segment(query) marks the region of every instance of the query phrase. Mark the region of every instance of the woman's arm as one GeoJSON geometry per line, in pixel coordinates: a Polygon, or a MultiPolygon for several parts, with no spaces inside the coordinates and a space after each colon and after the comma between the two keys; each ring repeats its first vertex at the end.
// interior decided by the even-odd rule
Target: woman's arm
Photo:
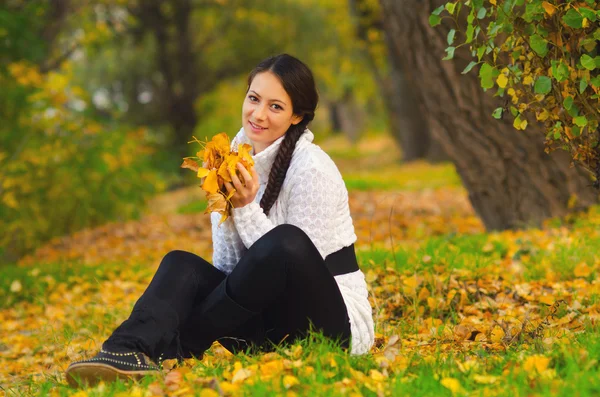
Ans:
{"type": "MultiPolygon", "coordinates": [[[[286,222],[300,227],[311,239],[323,257],[341,247],[331,247],[332,234],[336,229],[336,219],[339,209],[339,198],[346,188],[341,178],[336,178],[317,168],[308,168],[291,175],[288,185],[289,191],[281,190],[279,204],[286,205],[286,222]]],[[[261,237],[276,226],[265,214],[258,202],[253,202],[243,207],[233,209],[233,219],[244,246],[248,248],[261,237]]]]}
{"type": "Polygon", "coordinates": [[[213,265],[220,270],[228,274],[232,271],[246,250],[234,224],[233,219],[230,217],[224,222],[219,225],[222,216],[214,211],[211,216],[213,247],[213,265]]]}

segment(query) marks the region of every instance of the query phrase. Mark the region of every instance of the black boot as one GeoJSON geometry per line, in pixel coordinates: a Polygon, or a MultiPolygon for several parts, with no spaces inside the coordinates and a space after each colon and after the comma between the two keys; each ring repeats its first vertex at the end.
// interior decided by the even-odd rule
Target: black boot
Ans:
{"type": "Polygon", "coordinates": [[[96,356],[90,359],[71,363],[66,372],[66,378],[69,384],[74,387],[84,384],[91,387],[101,381],[113,381],[119,378],[124,379],[128,378],[137,379],[150,374],[159,372],[159,367],[148,358],[145,354],[138,352],[112,352],[101,350],[96,356]]]}
{"type": "Polygon", "coordinates": [[[167,303],[159,299],[150,296],[140,298],[136,303],[129,318],[121,324],[103,344],[101,351],[93,358],[71,363],[66,372],[67,381],[73,386],[77,386],[80,382],[91,386],[101,381],[113,381],[118,378],[139,378],[157,371],[163,359],[172,357],[162,357],[167,346],[174,346],[176,357],[182,359],[181,350],[178,337],[178,316],[167,303]]]}

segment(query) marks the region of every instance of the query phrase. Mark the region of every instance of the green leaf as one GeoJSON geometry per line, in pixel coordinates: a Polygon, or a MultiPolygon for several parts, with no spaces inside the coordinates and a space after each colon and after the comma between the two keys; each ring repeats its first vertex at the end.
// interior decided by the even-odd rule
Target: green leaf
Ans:
{"type": "Polygon", "coordinates": [[[569,75],[569,71],[567,65],[560,61],[553,60],[552,63],[552,74],[555,79],[559,82],[566,80],[569,75]]]}
{"type": "Polygon", "coordinates": [[[438,15],[438,17],[445,8],[445,6],[443,5],[438,7],[431,13],[434,15],[438,15]]]}
{"type": "Polygon", "coordinates": [[[594,39],[599,40],[600,42],[600,28],[598,28],[593,34],[594,39]]]}
{"type": "Polygon", "coordinates": [[[566,110],[570,110],[572,108],[574,100],[572,96],[568,96],[563,100],[563,104],[566,110]]]}
{"type": "Polygon", "coordinates": [[[575,137],[580,136],[581,132],[581,127],[577,126],[579,125],[574,125],[572,128],[571,132],[575,137]]]}
{"type": "Polygon", "coordinates": [[[588,55],[589,54],[585,54],[581,56],[580,60],[583,67],[588,70],[593,70],[596,68],[596,64],[595,59],[588,55]]]}
{"type": "Polygon", "coordinates": [[[482,88],[487,89],[493,88],[495,83],[495,78],[499,75],[499,71],[490,65],[485,62],[481,67],[479,73],[482,88]]]}
{"type": "Polygon", "coordinates": [[[482,7],[478,10],[477,14],[477,18],[480,19],[484,19],[487,13],[487,11],[485,7],[482,7]]]}
{"type": "Polygon", "coordinates": [[[446,48],[447,55],[441,60],[450,60],[454,58],[454,53],[456,48],[451,46],[451,47],[446,48]]]}
{"type": "Polygon", "coordinates": [[[551,79],[549,77],[545,76],[540,76],[536,81],[534,85],[534,92],[538,94],[542,94],[545,95],[549,93],[551,91],[552,87],[551,79]]]}
{"type": "Polygon", "coordinates": [[[473,67],[477,65],[477,62],[473,61],[471,61],[467,66],[461,73],[462,74],[466,74],[473,69],[473,67]]]}
{"type": "Polygon", "coordinates": [[[448,2],[450,3],[446,3],[445,8],[450,14],[454,14],[455,9],[456,5],[456,3],[454,3],[448,2]]]}
{"type": "Polygon", "coordinates": [[[592,38],[593,37],[589,37],[584,39],[580,41],[580,47],[583,47],[586,51],[591,52],[595,49],[596,45],[596,39],[592,38]]]}
{"type": "Polygon", "coordinates": [[[483,56],[486,52],[486,46],[482,46],[477,49],[477,53],[478,61],[482,61],[481,60],[483,56]]]}
{"type": "Polygon", "coordinates": [[[441,17],[437,15],[433,14],[429,16],[429,22],[430,26],[434,27],[440,24],[441,22],[441,17]]]}
{"type": "Polygon", "coordinates": [[[600,88],[600,75],[597,76],[590,80],[590,84],[594,87],[596,88],[600,88]]]}
{"type": "Polygon", "coordinates": [[[574,118],[579,116],[580,110],[577,106],[573,104],[570,109],[567,110],[568,114],[572,117],[574,118]]]}
{"type": "Polygon", "coordinates": [[[548,42],[541,36],[537,34],[533,34],[535,35],[531,36],[530,43],[531,48],[540,56],[543,57],[548,53],[548,42]]]}
{"type": "Polygon", "coordinates": [[[471,43],[474,37],[474,33],[475,29],[473,25],[471,24],[470,23],[467,27],[466,34],[466,43],[471,43]]]}
{"type": "Polygon", "coordinates": [[[497,107],[492,114],[492,116],[496,119],[501,119],[504,109],[501,107],[497,107]]]}
{"type": "Polygon", "coordinates": [[[588,121],[586,117],[584,116],[578,116],[580,117],[575,117],[573,121],[577,126],[582,127],[586,126],[588,123],[588,121]]]}
{"type": "Polygon", "coordinates": [[[578,12],[574,9],[572,8],[567,11],[567,12],[562,19],[568,27],[575,28],[577,29],[582,28],[583,20],[583,16],[578,12]]]}
{"type": "Polygon", "coordinates": [[[527,2],[530,3],[526,5],[526,10],[524,16],[525,21],[530,22],[534,20],[539,20],[543,17],[544,11],[541,1],[534,1],[532,2],[527,2]]]}
{"type": "Polygon", "coordinates": [[[595,11],[584,7],[580,7],[579,10],[579,11],[582,15],[584,17],[588,19],[593,22],[595,22],[597,18],[596,12],[595,11]]]}
{"type": "Polygon", "coordinates": [[[447,38],[448,45],[452,45],[454,41],[455,37],[456,31],[455,29],[451,29],[448,33],[447,38]]]}
{"type": "Polygon", "coordinates": [[[579,89],[579,93],[582,94],[588,86],[588,82],[585,78],[580,81],[579,89]]]}

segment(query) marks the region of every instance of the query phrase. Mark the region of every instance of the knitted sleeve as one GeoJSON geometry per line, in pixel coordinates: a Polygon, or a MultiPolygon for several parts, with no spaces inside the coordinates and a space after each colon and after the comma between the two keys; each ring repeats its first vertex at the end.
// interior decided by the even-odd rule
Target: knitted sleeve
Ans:
{"type": "Polygon", "coordinates": [[[211,216],[213,247],[213,265],[220,270],[228,274],[232,271],[246,250],[231,217],[229,217],[226,221],[219,225],[221,218],[220,213],[212,212],[211,216]]]}
{"type": "MultiPolygon", "coordinates": [[[[314,167],[310,167],[291,175],[285,191],[283,187],[277,204],[284,205],[285,222],[299,227],[309,236],[323,257],[340,248],[335,246],[334,235],[333,231],[337,229],[337,216],[339,212],[339,198],[345,187],[343,180],[335,178],[330,174],[314,167]]],[[[254,202],[241,208],[234,208],[233,213],[234,223],[245,246],[249,247],[262,236],[276,226],[266,215],[258,203],[254,202]]]]}

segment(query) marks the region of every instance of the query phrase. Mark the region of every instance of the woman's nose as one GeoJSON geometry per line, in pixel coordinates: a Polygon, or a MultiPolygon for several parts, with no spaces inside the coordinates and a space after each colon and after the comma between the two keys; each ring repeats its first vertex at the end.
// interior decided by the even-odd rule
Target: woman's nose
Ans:
{"type": "Polygon", "coordinates": [[[260,105],[255,108],[253,115],[256,120],[264,120],[264,119],[266,116],[266,110],[265,106],[261,105],[260,105]]]}

